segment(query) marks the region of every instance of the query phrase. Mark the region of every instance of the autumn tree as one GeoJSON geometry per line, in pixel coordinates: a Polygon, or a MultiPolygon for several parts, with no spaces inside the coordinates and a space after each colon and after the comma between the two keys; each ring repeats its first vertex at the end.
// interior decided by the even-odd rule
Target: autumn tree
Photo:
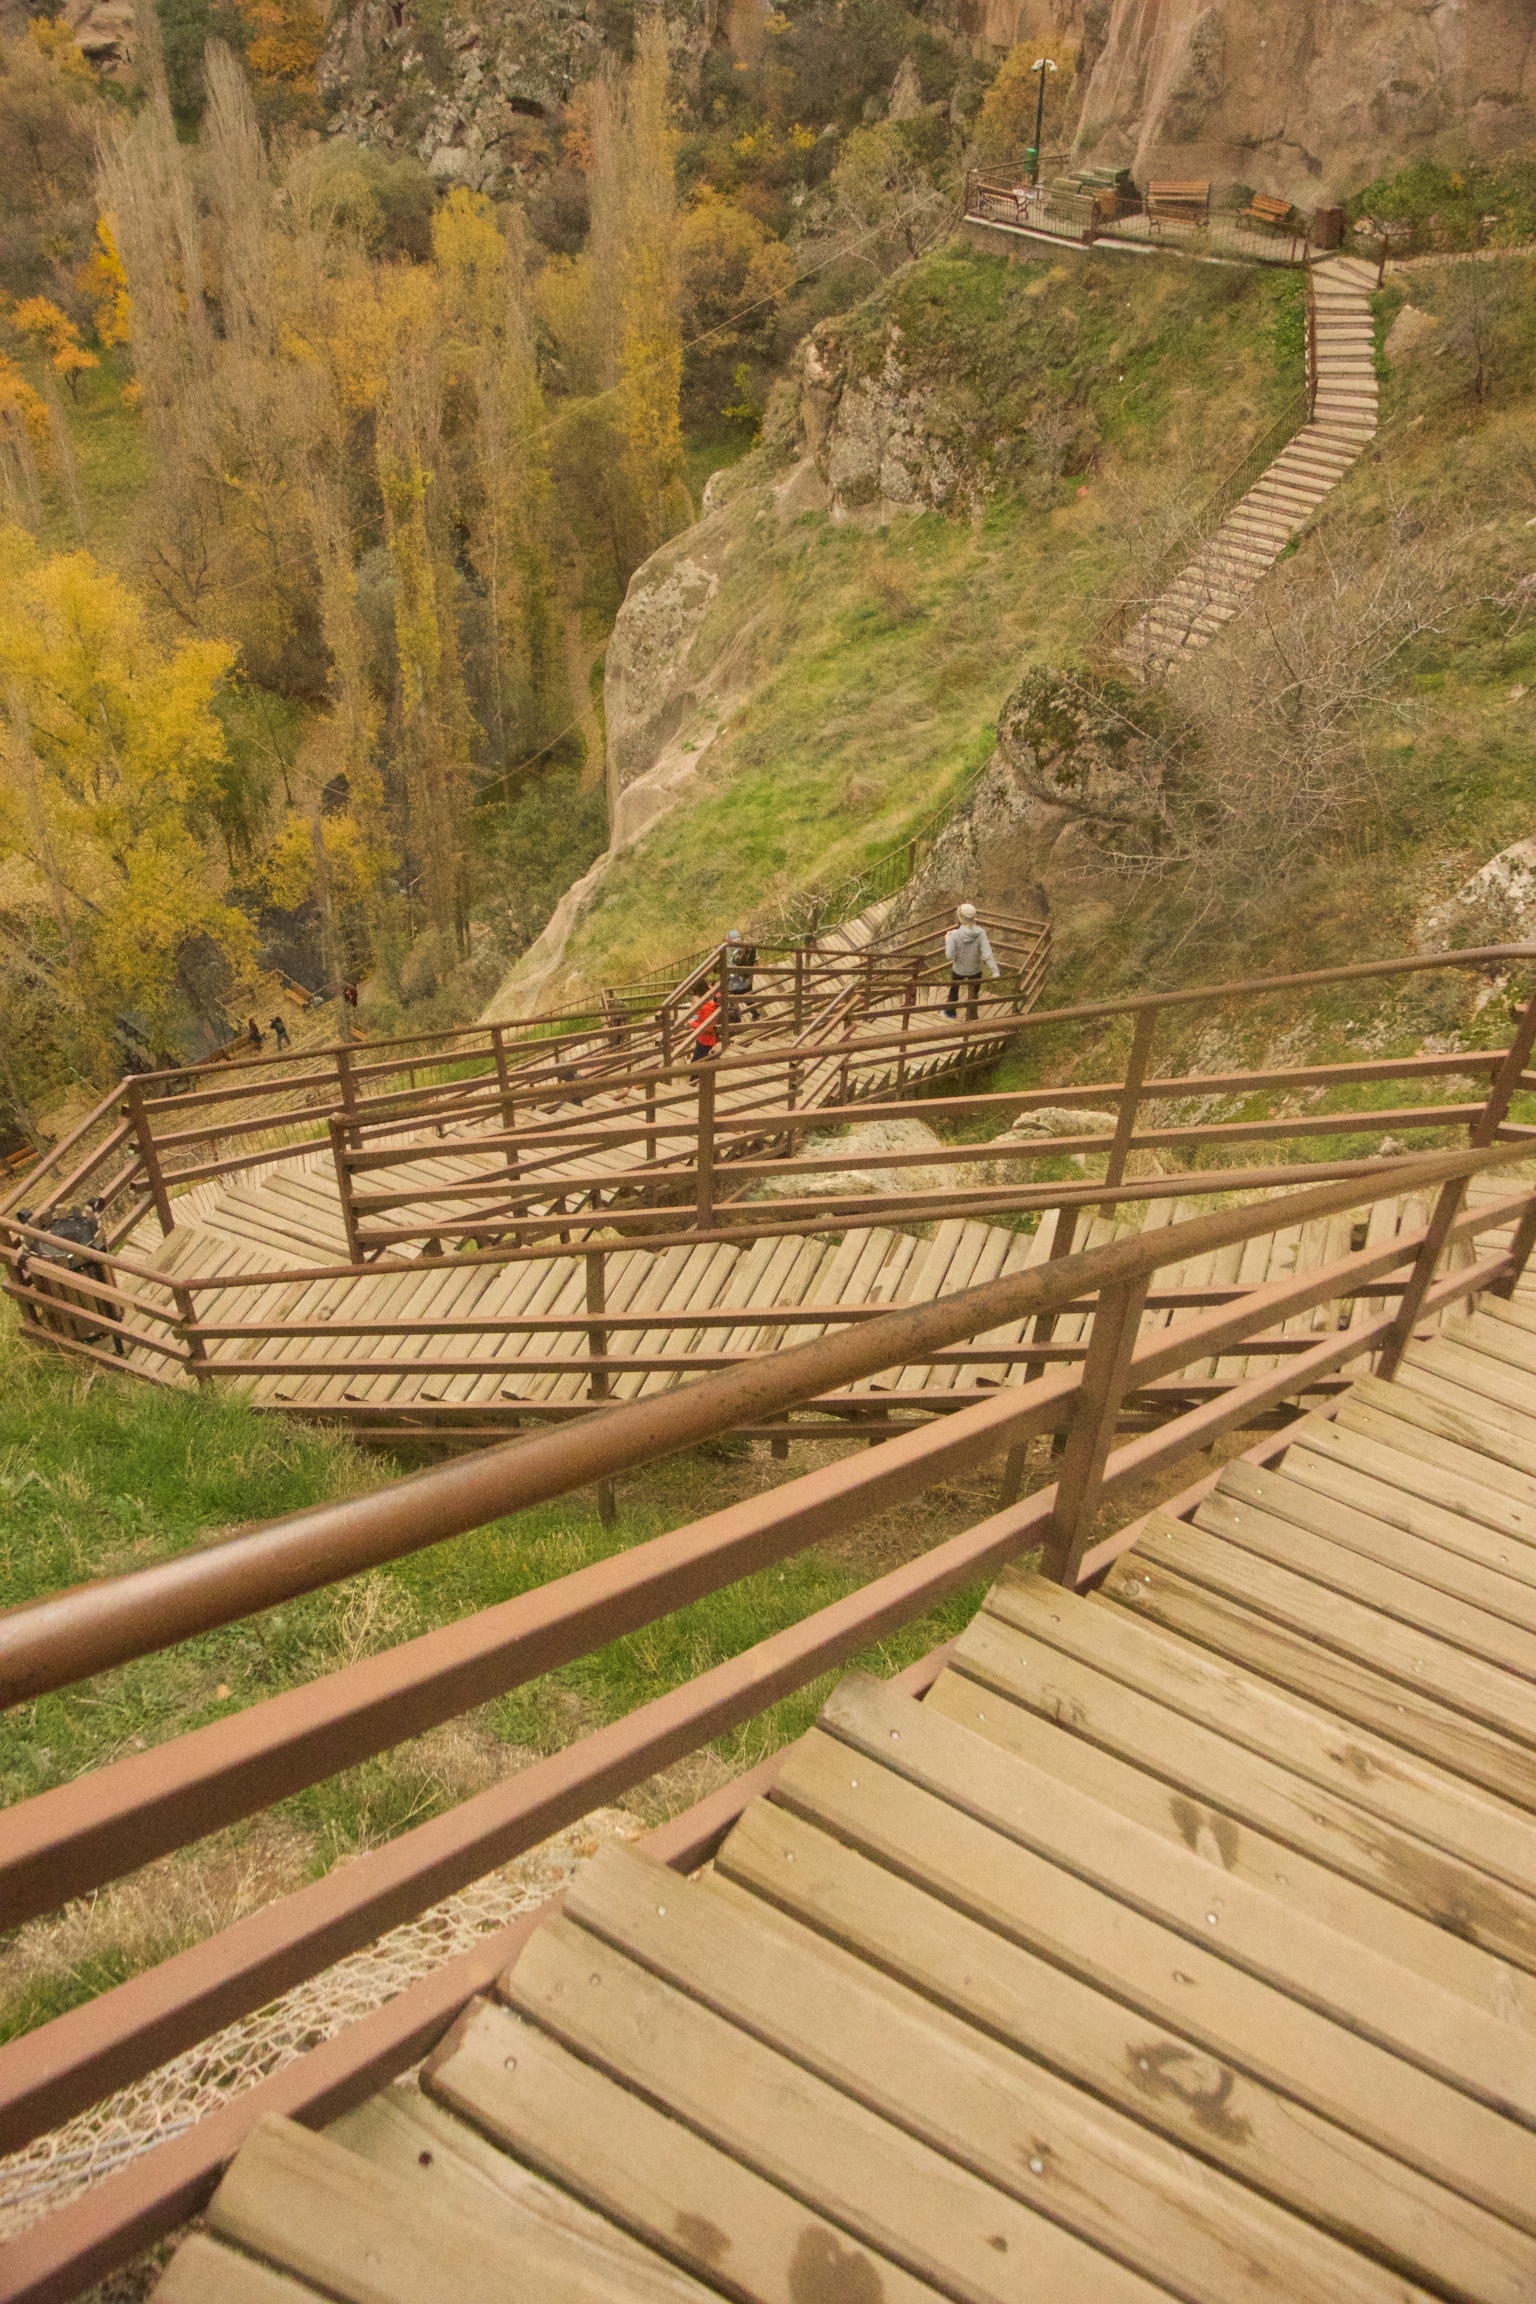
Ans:
{"type": "Polygon", "coordinates": [[[529,280],[526,229],[517,210],[500,219],[486,197],[455,187],[434,220],[433,245],[445,332],[444,357],[450,376],[448,439],[457,515],[477,577],[487,625],[486,731],[491,764],[502,769],[548,737],[555,671],[554,604],[546,535],[549,482],[529,280]]]}
{"type": "Polygon", "coordinates": [[[0,683],[7,707],[0,723],[0,856],[22,875],[30,918],[21,960],[46,985],[63,1028],[91,1070],[109,1067],[124,1023],[132,1022],[155,1047],[169,1045],[187,1005],[186,964],[193,946],[213,947],[237,973],[251,963],[255,943],[249,921],[231,902],[212,827],[228,747],[214,704],[233,659],[227,644],[188,639],[168,649],[151,636],[140,600],[85,553],[45,557],[15,528],[0,531],[0,683]]]}
{"type": "Polygon", "coordinates": [[[41,521],[42,509],[38,468],[40,456],[47,457],[50,432],[49,413],[45,403],[12,359],[0,353],[0,503],[8,522],[33,528],[41,521]]]}
{"type": "Polygon", "coordinates": [[[669,531],[672,493],[681,475],[682,452],[680,406],[682,359],[674,130],[670,118],[666,29],[660,13],[653,13],[639,26],[633,63],[621,84],[612,74],[596,82],[589,109],[592,291],[607,332],[604,384],[612,390],[630,474],[652,546],[669,531]]]}
{"type": "Polygon", "coordinates": [[[95,133],[109,111],[67,25],[34,16],[21,38],[0,38],[0,277],[0,289],[21,296],[43,287],[57,263],[84,253],[92,223],[91,189],[95,133]]]}
{"type": "Polygon", "coordinates": [[[10,325],[16,332],[45,344],[52,369],[67,381],[72,396],[77,395],[79,374],[100,367],[99,358],[82,345],[79,327],[52,301],[40,295],[18,301],[9,314],[10,325]]]}
{"type": "Polygon", "coordinates": [[[678,236],[683,323],[688,346],[685,355],[690,403],[717,413],[724,385],[747,353],[764,351],[775,318],[794,280],[794,261],[787,247],[752,212],[706,188],[681,217],[678,236]]]}

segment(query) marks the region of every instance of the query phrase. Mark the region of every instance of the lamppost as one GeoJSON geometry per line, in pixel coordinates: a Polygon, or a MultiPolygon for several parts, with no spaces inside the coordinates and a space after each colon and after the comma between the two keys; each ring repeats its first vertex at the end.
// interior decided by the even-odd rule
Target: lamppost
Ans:
{"type": "Polygon", "coordinates": [[[1055,73],[1058,67],[1051,58],[1040,58],[1034,63],[1032,70],[1038,77],[1037,119],[1033,153],[1032,184],[1038,185],[1040,178],[1040,165],[1044,99],[1047,71],[1055,73]]]}

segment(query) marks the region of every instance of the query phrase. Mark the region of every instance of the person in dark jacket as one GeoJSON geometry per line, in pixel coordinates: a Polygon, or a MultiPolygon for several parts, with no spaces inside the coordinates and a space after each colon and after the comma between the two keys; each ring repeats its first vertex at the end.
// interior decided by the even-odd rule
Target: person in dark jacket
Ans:
{"type": "Polygon", "coordinates": [[[253,1016],[248,1019],[245,1038],[254,1054],[261,1055],[264,1043],[263,1036],[256,1020],[253,1016]]]}
{"type": "Polygon", "coordinates": [[[273,1036],[276,1049],[280,1052],[287,1049],[289,1045],[289,1035],[284,1021],[280,1014],[275,1014],[269,1022],[269,1029],[273,1036]]]}
{"type": "Polygon", "coordinates": [[[728,931],[726,960],[728,996],[734,1004],[730,1011],[731,1021],[736,1022],[743,1012],[754,1020],[760,1020],[760,1010],[751,1000],[758,955],[755,945],[744,941],[739,930],[728,931]]]}

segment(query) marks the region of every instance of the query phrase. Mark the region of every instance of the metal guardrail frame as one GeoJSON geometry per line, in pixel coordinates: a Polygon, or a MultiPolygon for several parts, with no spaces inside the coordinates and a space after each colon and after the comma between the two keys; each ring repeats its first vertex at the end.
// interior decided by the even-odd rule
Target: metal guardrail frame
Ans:
{"type": "MultiPolygon", "coordinates": [[[[1087,1362],[972,1407],[952,1422],[850,1458],[597,1566],[16,1807],[0,1869],[11,1911],[37,1910],[357,1759],[848,1526],[940,1477],[1008,1453],[1003,1506],[991,1518],[621,1720],[0,2050],[0,2148],[14,2148],[279,1993],[925,1613],[939,1600],[1038,1545],[1058,1580],[1077,1586],[1102,1570],[1137,1531],[1094,1545],[1092,1527],[1104,1501],[1373,1349],[1387,1361],[1430,1309],[1486,1287],[1510,1291],[1536,1237],[1536,1186],[1467,1214],[1460,1205],[1468,1177],[1522,1156],[1519,1141],[1407,1162],[1389,1179],[1326,1185],[1284,1200],[1288,1220],[1340,1211],[1409,1186],[1440,1193],[1424,1230],[1136,1339],[1150,1274],[1198,1249],[1248,1239],[1276,1220],[1274,1203],[1232,1209],[924,1306],[607,1416],[580,1435],[552,1434],[166,1565],[201,1575],[272,1552],[322,1542],[329,1574],[355,1571],[368,1520],[394,1530],[390,1555],[737,1425],[765,1402],[898,1359],[921,1343],[1094,1294],[1098,1304],[1087,1362]],[[1398,1308],[1321,1340],[1296,1362],[1114,1449],[1119,1403],[1158,1371],[1265,1337],[1269,1327],[1339,1295],[1366,1295],[1396,1267],[1408,1277],[1398,1308]],[[1017,1450],[1033,1433],[1064,1433],[1058,1481],[1019,1504],[1006,1494],[1017,1450]],[[1443,1253],[1513,1220],[1510,1249],[1438,1276],[1443,1253]]],[[[276,2107],[317,2122],[336,2115],[424,2053],[516,1945],[516,1928],[459,1960],[0,2250],[0,2296],[15,2304],[54,2304],[196,2210],[255,2118],[276,2107]]],[[[21,1613],[36,1656],[90,1662],[83,1625],[129,1622],[148,1588],[132,1576],[21,1613]]],[[[764,1779],[760,1769],[655,1836],[655,1853],[684,1865],[705,1855],[764,1779]]],[[[1536,1030],[1532,1008],[1474,1134],[1495,1135],[1536,1030]]],[[[148,1644],[183,1635],[167,1613],[163,1570],[148,1644]]],[[[262,1605],[260,1584],[246,1583],[244,1606],[262,1605]]]]}
{"type": "MultiPolygon", "coordinates": [[[[1036,1545],[1060,1582],[1081,1586],[1135,1538],[1135,1527],[1095,1544],[1093,1528],[1104,1501],[1372,1351],[1388,1373],[1426,1312],[1489,1286],[1510,1293],[1536,1241],[1536,1185],[1469,1212],[1461,1206],[1469,1177],[1523,1157],[1528,1137],[1498,1143],[1536,1038],[1532,999],[1471,1126],[1471,1149],[1390,1163],[1383,1172],[1215,1213],[899,1312],[557,1433],[483,1455],[0,1619],[13,1699],[168,1642],[640,1463],[956,1338],[1094,1298],[1087,1359],[970,1406],[950,1421],[846,1458],[701,1522],[13,1807],[0,1866],[8,1916],[39,1912],[226,1822],[851,1525],[943,1476],[1006,1455],[1002,1507],[973,1528],[636,1712],[0,2050],[0,2148],[14,2148],[541,1839],[927,1611],[935,1602],[1036,1545]],[[1149,1282],[1161,1266],[1298,1221],[1432,1188],[1438,1197],[1423,1229],[1139,1335],[1149,1282]],[[1304,1354],[1115,1448],[1122,1404],[1173,1369],[1264,1340],[1284,1320],[1323,1303],[1371,1296],[1396,1273],[1403,1283],[1396,1307],[1322,1337],[1304,1354]],[[1023,1443],[1049,1431],[1063,1435],[1057,1481],[1017,1503],[1023,1443]],[[1509,1248],[1442,1274],[1446,1254],[1512,1222],[1509,1248]]],[[[0,2250],[0,2294],[12,2304],[59,2301],[197,2208],[252,2120],[275,2106],[318,2120],[340,2111],[429,2048],[477,1986],[491,1945],[461,1960],[0,2250]]],[[[675,1862],[695,1860],[756,1788],[750,1777],[660,1837],[675,1862]]]]}

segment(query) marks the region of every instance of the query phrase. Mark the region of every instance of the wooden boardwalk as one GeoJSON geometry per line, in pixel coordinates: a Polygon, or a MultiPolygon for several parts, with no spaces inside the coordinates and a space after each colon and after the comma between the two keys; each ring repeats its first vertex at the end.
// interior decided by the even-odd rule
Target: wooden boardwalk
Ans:
{"type": "MultiPolygon", "coordinates": [[[[825,1334],[827,1317],[765,1324],[762,1314],[804,1308],[810,1314],[929,1301],[1048,1260],[1056,1235],[1057,1212],[1049,1211],[1032,1234],[963,1217],[901,1230],[899,1193],[891,1194],[891,1224],[830,1237],[765,1239],[745,1246],[683,1242],[661,1252],[609,1249],[606,1308],[613,1348],[635,1357],[742,1356],[825,1334]],[[678,1314],[717,1315],[733,1308],[743,1313],[739,1327],[678,1325],[678,1314]],[[669,1316],[666,1326],[644,1327],[645,1312],[669,1316]]],[[[172,1234],[156,1260],[165,1272],[269,1273],[277,1260],[293,1266],[292,1280],[228,1293],[217,1316],[231,1322],[576,1318],[585,1307],[586,1271],[583,1256],[306,1281],[303,1267],[345,1259],[346,1246],[330,1167],[298,1173],[290,1163],[260,1185],[195,1187],[208,1211],[172,1234]]],[[[338,1329],[328,1338],[260,1341],[239,1348],[251,1365],[250,1395],[258,1405],[370,1421],[456,1406],[478,1417],[578,1413],[591,1394],[583,1335],[447,1331],[365,1336],[338,1329]],[[377,1375],[327,1374],[325,1364],[362,1353],[386,1366],[377,1375]],[[294,1374],[287,1363],[302,1356],[315,1372],[294,1374]]],[[[1256,1285],[1321,1266],[1348,1252],[1352,1226],[1348,1216],[1287,1227],[1246,1245],[1171,1267],[1159,1280],[1162,1290],[1256,1285]]],[[[904,1367],[853,1386],[846,1400],[936,1410],[955,1408],[1019,1376],[1036,1323],[1025,1320],[974,1339],[977,1352],[1019,1347],[1019,1360],[904,1367]]],[[[1193,1215],[1195,1202],[1169,1199],[1092,1216],[1076,1235],[1079,1250],[1193,1215]]],[[[697,1367],[616,1374],[608,1398],[651,1397],[698,1373],[697,1367]]],[[[1379,1202],[1371,1217],[1371,1245],[1422,1223],[1428,1212],[1416,1199],[1379,1202]]],[[[1249,1354],[1188,1370],[1189,1381],[1233,1382],[1274,1364],[1271,1357],[1249,1354]]],[[[1343,1311],[1329,1304],[1286,1325],[1312,1334],[1369,1312],[1366,1302],[1343,1311]]],[[[1057,1346],[1083,1342],[1092,1314],[1056,1316],[1050,1337],[1057,1346]]],[[[1178,1314],[1156,1309],[1144,1315],[1143,1330],[1164,1326],[1178,1314]]]]}
{"type": "MultiPolygon", "coordinates": [[[[348,1239],[332,1152],[315,1152],[195,1185],[176,1198],[177,1226],[168,1236],[147,1216],[126,1244],[166,1281],[264,1276],[202,1304],[221,1323],[349,1322],[325,1338],[262,1338],[218,1355],[251,1364],[250,1396],[258,1406],[330,1414],[365,1426],[453,1406],[479,1418],[575,1410],[591,1393],[583,1335],[450,1330],[389,1336],[378,1323],[573,1318],[586,1310],[586,1263],[581,1255],[497,1264],[442,1265],[309,1280],[307,1271],[348,1262],[348,1239]],[[325,1361],[355,1361],[362,1352],[384,1372],[328,1374],[325,1361]]],[[[782,1333],[745,1318],[740,1330],[634,1329],[635,1314],[791,1310],[923,1301],[1029,1262],[1049,1248],[1002,1228],[955,1221],[922,1242],[892,1229],[852,1234],[842,1241],[781,1239],[742,1248],[707,1242],[659,1252],[612,1250],[607,1258],[606,1303],[630,1355],[743,1354],[768,1348],[782,1333]]],[[[960,1060],[953,1041],[924,1047],[924,1021],[942,1024],[943,983],[919,985],[909,1046],[863,1052],[838,1029],[823,1047],[797,1042],[788,996],[766,991],[751,1046],[782,1068],[784,1048],[808,1046],[795,1101],[805,1112],[917,1085],[960,1060]]],[[[663,1173],[670,1147],[662,1121],[658,1167],[643,1166],[633,1129],[645,1103],[641,1089],[610,1090],[584,1083],[572,1110],[597,1142],[548,1162],[551,1205],[561,1191],[600,1196],[663,1173]],[[601,1144],[606,1123],[621,1141],[601,1144]]],[[[418,1195],[391,1215],[425,1230],[464,1219],[464,1204],[436,1196],[484,1177],[504,1197],[505,1154],[475,1142],[500,1123],[480,1119],[426,1130],[419,1158],[388,1172],[391,1192],[418,1195]]],[[[762,1106],[765,1087],[746,1070],[723,1075],[715,1111],[724,1120],[762,1106]]],[[[879,941],[879,909],[821,938],[823,954],[857,954],[879,941]]],[[[622,1399],[666,1389],[697,1369],[619,1375],[604,1397],[622,1399]]],[[[865,1030],[901,1026],[901,994],[863,1018],[865,1030]]],[[[907,1372],[908,1389],[943,1389],[954,1369],[907,1372]]],[[[694,1124],[688,1108],[674,1118],[675,1145],[691,1160],[694,1124]]],[[[155,1374],[164,1361],[148,1346],[129,1351],[129,1369],[155,1374]]],[[[782,1332],[784,1341],[805,1342],[826,1329],[816,1318],[782,1332]]],[[[144,1286],[143,1302],[173,1312],[172,1288],[144,1286]]],[[[419,1261],[418,1249],[395,1249],[393,1263],[419,1261]]]]}
{"type": "Polygon", "coordinates": [[[322,2134],[271,2119],[251,2136],[158,2290],[164,2304],[490,2304],[490,2299],[747,2298],[758,2304],[1046,2303],[1395,2304],[1431,2297],[1523,2304],[1536,2297],[1536,1284],[1412,1343],[1392,1384],[1364,1377],[1337,1404],[1223,1471],[1182,1519],[1153,1513],[1095,1594],[1074,1595],[1019,1568],[996,1583],[923,1702],[857,1674],[845,1680],[702,1874],[688,1880],[632,1849],[605,1849],[413,2080],[390,2087],[322,2134]]]}

